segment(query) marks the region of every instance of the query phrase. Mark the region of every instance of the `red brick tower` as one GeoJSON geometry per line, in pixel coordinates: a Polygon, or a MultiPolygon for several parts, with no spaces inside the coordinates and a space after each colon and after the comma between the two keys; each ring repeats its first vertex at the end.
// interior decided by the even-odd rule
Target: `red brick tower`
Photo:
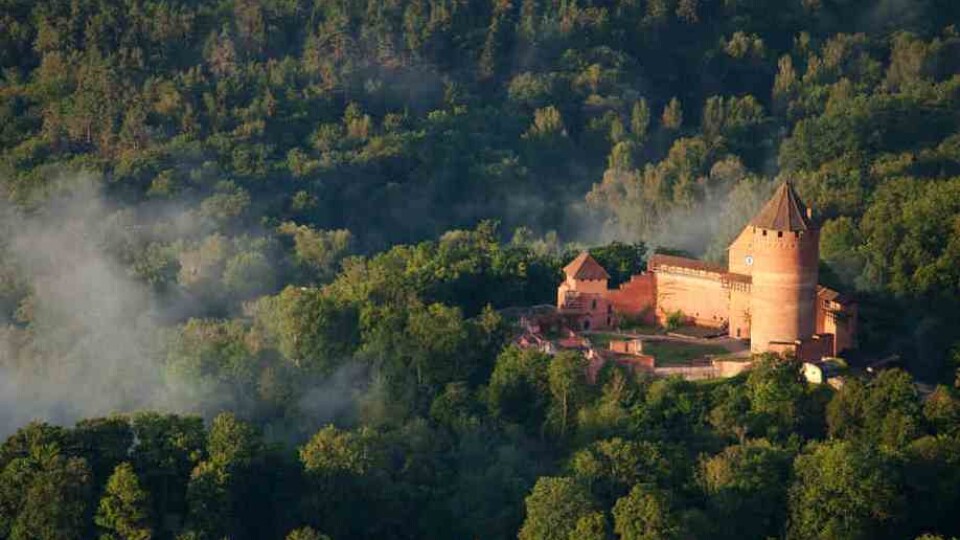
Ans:
{"type": "Polygon", "coordinates": [[[815,313],[819,254],[819,231],[806,207],[799,198],[789,182],[781,185],[771,199],[749,225],[752,232],[752,255],[747,258],[747,264],[751,266],[752,281],[750,306],[751,348],[752,352],[765,352],[771,348],[771,344],[789,343],[812,336],[815,331],[816,317],[815,313]]]}
{"type": "Polygon", "coordinates": [[[612,306],[607,298],[609,276],[602,266],[585,251],[564,268],[566,279],[558,289],[557,307],[560,312],[569,317],[579,329],[588,330],[610,327],[615,320],[612,306]]]}

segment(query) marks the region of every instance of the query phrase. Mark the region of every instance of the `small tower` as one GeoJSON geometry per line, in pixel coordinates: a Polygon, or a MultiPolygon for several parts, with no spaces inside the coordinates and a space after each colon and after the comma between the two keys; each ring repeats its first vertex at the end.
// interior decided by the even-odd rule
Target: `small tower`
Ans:
{"type": "Polygon", "coordinates": [[[792,343],[796,340],[808,338],[815,333],[816,316],[815,312],[818,277],[819,245],[819,231],[810,212],[800,199],[789,182],[784,182],[748,226],[752,238],[751,247],[752,253],[747,259],[752,277],[750,308],[751,352],[765,352],[771,348],[771,343],[792,343]]]}
{"type": "Polygon", "coordinates": [[[607,298],[608,272],[585,250],[563,269],[566,279],[558,288],[557,308],[559,312],[571,317],[579,329],[588,330],[609,327],[614,321],[613,309],[607,298]]]}
{"type": "Polygon", "coordinates": [[[563,269],[566,278],[559,290],[558,306],[563,306],[565,293],[570,292],[585,294],[595,294],[602,295],[606,293],[609,275],[605,270],[587,251],[583,251],[563,269]]]}

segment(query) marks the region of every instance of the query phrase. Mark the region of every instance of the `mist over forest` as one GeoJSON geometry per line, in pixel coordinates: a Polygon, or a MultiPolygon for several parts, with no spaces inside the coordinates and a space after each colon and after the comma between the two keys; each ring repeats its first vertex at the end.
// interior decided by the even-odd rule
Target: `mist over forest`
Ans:
{"type": "Polygon", "coordinates": [[[960,536],[960,393],[960,3],[951,0],[434,0],[0,0],[0,437],[0,539],[439,538],[601,539],[776,538],[800,539],[949,538],[960,536]],[[821,223],[820,280],[860,302],[860,358],[897,358],[899,368],[852,380],[839,390],[806,384],[794,362],[763,356],[748,374],[710,384],[644,377],[612,365],[590,384],[579,354],[549,355],[512,346],[518,308],[555,303],[563,266],[586,247],[620,283],[641,270],[658,249],[725,263],[727,246],[782,181],[790,181],[821,223]]]}

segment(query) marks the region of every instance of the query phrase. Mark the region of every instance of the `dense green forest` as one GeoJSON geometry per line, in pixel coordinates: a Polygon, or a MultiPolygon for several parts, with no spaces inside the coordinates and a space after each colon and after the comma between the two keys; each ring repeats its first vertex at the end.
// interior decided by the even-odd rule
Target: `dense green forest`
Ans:
{"type": "Polygon", "coordinates": [[[0,539],[422,538],[619,539],[757,538],[889,539],[960,536],[960,401],[955,382],[960,354],[960,2],[940,0],[0,0],[0,436],[0,539]],[[722,261],[727,243],[782,179],[790,179],[822,220],[822,280],[860,299],[862,355],[877,358],[898,353],[905,367],[832,389],[806,386],[792,362],[763,357],[748,375],[713,384],[639,378],[611,367],[591,386],[576,354],[549,356],[513,348],[508,308],[553,302],[561,267],[584,245],[620,280],[643,267],[647,252],[663,246],[722,261]],[[941,384],[920,395],[913,378],[941,384]]]}

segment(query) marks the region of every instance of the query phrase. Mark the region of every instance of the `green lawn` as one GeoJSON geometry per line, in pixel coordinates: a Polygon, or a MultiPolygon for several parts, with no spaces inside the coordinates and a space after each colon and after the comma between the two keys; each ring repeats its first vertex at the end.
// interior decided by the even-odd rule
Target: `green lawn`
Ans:
{"type": "Polygon", "coordinates": [[[726,354],[728,351],[722,347],[714,345],[704,345],[689,343],[666,341],[647,341],[643,343],[644,353],[655,356],[657,366],[672,366],[688,364],[693,360],[709,355],[715,355],[726,354]]]}
{"type": "Polygon", "coordinates": [[[632,322],[622,321],[620,325],[619,330],[632,333],[653,335],[665,333],[662,327],[655,325],[649,325],[638,322],[632,322]]]}
{"type": "Polygon", "coordinates": [[[616,332],[591,332],[582,334],[591,341],[591,343],[594,347],[604,349],[608,348],[610,342],[614,340],[626,340],[635,339],[628,335],[620,334],[616,332]]]}

